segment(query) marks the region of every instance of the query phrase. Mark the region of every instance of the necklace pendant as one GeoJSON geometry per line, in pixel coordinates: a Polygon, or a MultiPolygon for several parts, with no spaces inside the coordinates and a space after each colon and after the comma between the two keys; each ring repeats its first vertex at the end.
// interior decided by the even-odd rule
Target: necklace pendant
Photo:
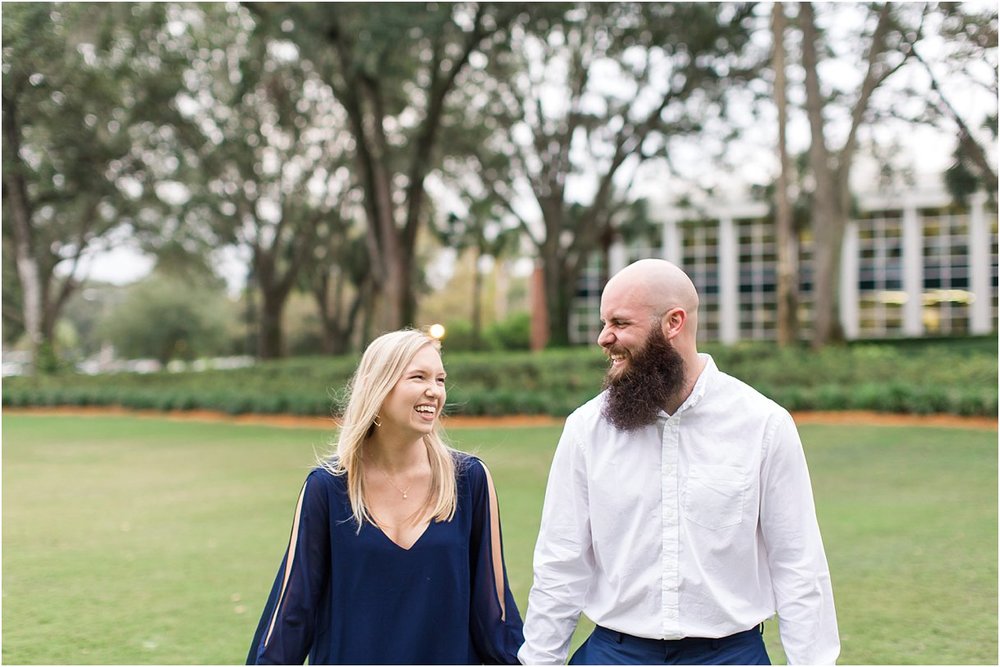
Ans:
{"type": "Polygon", "coordinates": [[[408,497],[407,493],[403,493],[403,499],[407,499],[408,497]]]}

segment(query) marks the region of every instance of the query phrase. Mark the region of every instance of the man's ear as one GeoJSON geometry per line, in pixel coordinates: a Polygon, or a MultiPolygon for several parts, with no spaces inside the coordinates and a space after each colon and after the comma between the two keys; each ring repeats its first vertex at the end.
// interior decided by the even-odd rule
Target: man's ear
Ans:
{"type": "Polygon", "coordinates": [[[667,311],[661,318],[661,327],[663,335],[667,340],[671,340],[680,334],[686,321],[687,317],[686,311],[682,308],[676,307],[667,311]]]}

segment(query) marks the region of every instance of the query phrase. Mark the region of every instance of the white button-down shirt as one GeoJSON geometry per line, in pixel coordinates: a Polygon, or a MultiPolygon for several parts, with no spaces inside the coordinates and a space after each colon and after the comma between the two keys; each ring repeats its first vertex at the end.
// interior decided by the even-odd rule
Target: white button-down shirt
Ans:
{"type": "Polygon", "coordinates": [[[637,636],[657,639],[718,638],[749,629],[777,613],[782,644],[790,663],[834,664],[840,647],[829,571],[816,518],[808,470],[796,428],[788,412],[744,383],[719,371],[710,355],[702,354],[705,366],[690,396],[672,416],[662,412],[656,423],[632,432],[619,431],[602,417],[603,394],[580,407],[567,420],[551,467],[534,559],[534,582],[530,594],[519,659],[525,664],[563,664],[581,611],[600,626],[637,636]]]}

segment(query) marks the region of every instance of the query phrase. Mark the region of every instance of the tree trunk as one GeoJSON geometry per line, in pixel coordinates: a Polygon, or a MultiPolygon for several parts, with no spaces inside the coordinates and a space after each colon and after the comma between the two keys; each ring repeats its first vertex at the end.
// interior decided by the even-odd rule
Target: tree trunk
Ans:
{"type": "Polygon", "coordinates": [[[569,332],[569,316],[571,305],[576,289],[576,277],[568,274],[562,261],[557,258],[543,260],[543,273],[545,280],[545,292],[549,329],[548,347],[564,347],[570,345],[569,332]]]}
{"type": "Polygon", "coordinates": [[[341,274],[333,286],[332,304],[330,294],[331,280],[329,275],[325,275],[313,288],[312,293],[317,303],[322,325],[321,349],[324,354],[335,356],[347,353],[351,347],[351,336],[366,295],[368,281],[358,287],[345,311],[347,279],[341,274]]]}
{"type": "Polygon", "coordinates": [[[400,260],[399,283],[397,295],[398,305],[394,310],[397,318],[394,325],[395,329],[416,324],[417,300],[413,287],[415,253],[416,249],[415,246],[401,246],[399,250],[400,260]]]}
{"type": "MultiPolygon", "coordinates": [[[[33,370],[37,370],[40,357],[46,342],[43,324],[44,319],[43,284],[39,263],[34,254],[34,231],[31,225],[31,209],[23,176],[15,169],[8,169],[3,176],[5,193],[10,205],[16,267],[22,293],[24,327],[31,347],[33,370]]],[[[3,131],[8,150],[19,161],[20,131],[17,121],[16,110],[6,103],[3,110],[3,131]]]]}
{"type": "Polygon", "coordinates": [[[338,355],[345,354],[350,351],[352,346],[351,339],[351,335],[355,330],[356,324],[365,302],[366,295],[370,290],[370,282],[366,281],[358,288],[357,294],[355,294],[343,323],[334,339],[331,354],[338,355]]]}
{"type": "MultiPolygon", "coordinates": [[[[261,298],[259,313],[257,347],[258,358],[264,360],[281,358],[283,353],[282,314],[290,288],[291,275],[286,274],[284,278],[279,278],[275,264],[274,249],[269,250],[258,246],[254,248],[253,262],[255,275],[261,298]]],[[[290,267],[289,272],[298,270],[290,267]]]]}
{"type": "Polygon", "coordinates": [[[257,313],[256,300],[256,295],[258,291],[256,281],[255,271],[251,262],[244,291],[246,302],[245,320],[246,326],[245,354],[257,356],[259,347],[259,318],[257,313]]]}
{"type": "Polygon", "coordinates": [[[794,345],[798,339],[798,240],[795,232],[788,186],[791,170],[786,145],[787,111],[785,55],[784,40],[786,21],[783,5],[777,3],[772,6],[772,33],[774,46],[773,67],[775,75],[774,94],[778,117],[778,156],[780,165],[775,196],[777,254],[777,339],[780,346],[794,345]]]}
{"type": "Polygon", "coordinates": [[[394,222],[392,197],[388,174],[379,165],[376,181],[377,214],[379,258],[372,258],[372,267],[381,265],[383,269],[381,284],[381,290],[384,300],[381,310],[381,316],[378,326],[384,332],[395,330],[403,327],[407,287],[409,283],[406,273],[407,268],[400,242],[399,233],[394,222]]]}
{"type": "Polygon", "coordinates": [[[812,222],[814,229],[814,266],[813,277],[814,311],[812,346],[818,348],[842,338],[842,330],[839,324],[838,288],[841,248],[843,236],[843,217],[839,209],[836,188],[836,174],[831,163],[832,157],[825,143],[824,126],[822,115],[823,101],[818,76],[818,39],[811,2],[799,4],[802,35],[803,66],[805,71],[806,110],[810,125],[811,135],[809,158],[815,184],[812,208],[812,222]]]}
{"type": "MultiPolygon", "coordinates": [[[[374,300],[381,302],[367,313],[376,320],[366,320],[366,327],[373,325],[382,332],[399,329],[403,325],[406,296],[405,291],[409,285],[403,274],[405,267],[401,249],[400,233],[396,225],[391,172],[386,163],[387,144],[382,125],[383,117],[379,93],[371,80],[360,78],[351,80],[345,88],[334,87],[346,110],[355,141],[355,161],[362,186],[368,223],[366,227],[366,243],[370,264],[374,300]]],[[[342,68],[347,71],[354,67],[349,47],[339,39],[339,28],[332,40],[342,68]]]]}
{"type": "Polygon", "coordinates": [[[263,360],[275,359],[283,357],[282,315],[286,299],[276,291],[264,289],[262,285],[258,346],[258,357],[263,360]]]}
{"type": "Polygon", "coordinates": [[[537,260],[530,278],[530,299],[531,309],[530,332],[530,350],[535,351],[541,351],[547,347],[549,334],[547,297],[545,287],[545,276],[542,262],[537,260]]]}
{"type": "Polygon", "coordinates": [[[330,302],[330,287],[331,281],[329,272],[322,272],[321,276],[310,283],[310,291],[315,301],[320,318],[321,330],[320,351],[325,355],[331,355],[336,331],[335,313],[339,312],[342,299],[342,282],[338,280],[333,291],[333,303],[330,302]]]}
{"type": "Polygon", "coordinates": [[[375,284],[370,282],[364,290],[364,294],[362,308],[362,322],[360,338],[360,348],[365,349],[374,338],[374,321],[378,305],[375,284]]]}
{"type": "Polygon", "coordinates": [[[399,329],[405,324],[409,286],[408,266],[400,241],[400,234],[395,223],[390,176],[377,155],[362,151],[362,160],[375,160],[367,165],[372,174],[371,187],[366,188],[365,195],[372,200],[368,208],[374,218],[368,226],[368,233],[373,239],[368,251],[376,253],[369,257],[372,266],[375,294],[381,297],[375,327],[382,333],[399,329]]]}
{"type": "Polygon", "coordinates": [[[473,344],[475,349],[479,349],[483,348],[482,341],[482,289],[483,279],[479,269],[479,262],[483,255],[482,249],[480,248],[473,259],[472,312],[472,330],[473,344]]]}

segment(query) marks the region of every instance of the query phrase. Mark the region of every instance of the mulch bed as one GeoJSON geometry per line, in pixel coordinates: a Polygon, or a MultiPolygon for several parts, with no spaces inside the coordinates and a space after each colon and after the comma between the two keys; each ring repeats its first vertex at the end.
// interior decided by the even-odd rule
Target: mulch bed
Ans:
{"type": "MultiPolygon", "coordinates": [[[[112,407],[72,407],[6,408],[3,412],[11,414],[82,416],[121,415],[187,420],[257,424],[287,427],[334,428],[336,424],[332,418],[289,415],[265,415],[259,414],[229,415],[225,413],[205,410],[179,411],[130,410],[112,407]]],[[[930,426],[977,429],[998,431],[998,420],[994,417],[967,417],[945,414],[923,415],[882,413],[862,411],[836,411],[832,412],[797,412],[792,414],[797,424],[829,424],[911,426],[930,426]]],[[[543,426],[561,425],[565,420],[543,415],[512,415],[497,417],[450,416],[443,419],[444,428],[477,428],[543,426]]]]}

